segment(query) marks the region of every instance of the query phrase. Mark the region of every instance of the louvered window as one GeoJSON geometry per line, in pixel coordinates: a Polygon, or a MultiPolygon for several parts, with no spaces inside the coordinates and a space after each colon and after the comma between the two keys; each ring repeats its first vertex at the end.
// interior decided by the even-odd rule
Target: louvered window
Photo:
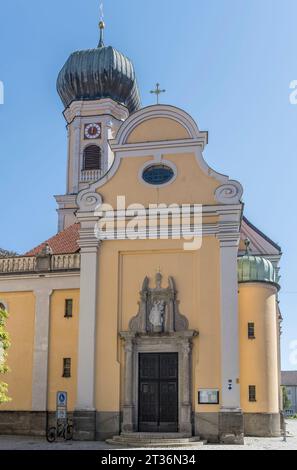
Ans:
{"type": "Polygon", "coordinates": [[[256,387],[257,386],[251,385],[249,387],[249,401],[252,402],[256,402],[256,387]]]}
{"type": "Polygon", "coordinates": [[[84,151],[84,170],[100,170],[101,168],[101,148],[96,145],[91,145],[87,147],[86,147],[84,151]]]}
{"type": "Polygon", "coordinates": [[[61,375],[65,378],[70,378],[71,376],[71,358],[64,358],[63,361],[63,375],[61,375]]]}

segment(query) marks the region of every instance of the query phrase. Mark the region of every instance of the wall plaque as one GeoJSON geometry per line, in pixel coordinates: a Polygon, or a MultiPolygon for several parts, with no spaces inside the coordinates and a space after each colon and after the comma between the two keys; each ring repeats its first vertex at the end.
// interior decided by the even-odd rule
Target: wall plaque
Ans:
{"type": "Polygon", "coordinates": [[[202,390],[199,390],[198,393],[198,404],[209,404],[213,405],[215,404],[219,404],[219,390],[215,389],[206,389],[202,390]]]}

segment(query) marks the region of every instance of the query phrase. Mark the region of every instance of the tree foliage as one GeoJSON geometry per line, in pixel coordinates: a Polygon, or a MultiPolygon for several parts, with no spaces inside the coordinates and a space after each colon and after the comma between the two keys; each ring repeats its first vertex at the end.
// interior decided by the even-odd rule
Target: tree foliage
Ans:
{"type": "Polygon", "coordinates": [[[12,251],[2,249],[1,247],[0,249],[0,258],[12,257],[17,256],[17,253],[12,251]]]}
{"type": "Polygon", "coordinates": [[[288,397],[287,389],[284,385],[282,388],[283,404],[283,410],[287,410],[290,409],[291,405],[291,403],[288,397]]]}
{"type": "MultiPolygon", "coordinates": [[[[9,370],[8,366],[6,365],[7,351],[10,345],[9,336],[6,330],[6,323],[8,316],[8,312],[0,308],[0,379],[2,375],[6,374],[9,370]]],[[[10,399],[8,396],[8,387],[6,383],[0,380],[0,403],[4,403],[10,401],[10,399]]]]}

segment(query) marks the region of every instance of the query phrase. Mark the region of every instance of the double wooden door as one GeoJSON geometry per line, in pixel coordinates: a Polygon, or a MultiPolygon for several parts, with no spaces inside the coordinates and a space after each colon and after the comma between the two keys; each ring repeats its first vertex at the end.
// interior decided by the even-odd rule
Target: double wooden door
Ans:
{"type": "Polygon", "coordinates": [[[139,432],[178,432],[178,353],[149,353],[147,354],[140,354],[139,359],[139,432]]]}

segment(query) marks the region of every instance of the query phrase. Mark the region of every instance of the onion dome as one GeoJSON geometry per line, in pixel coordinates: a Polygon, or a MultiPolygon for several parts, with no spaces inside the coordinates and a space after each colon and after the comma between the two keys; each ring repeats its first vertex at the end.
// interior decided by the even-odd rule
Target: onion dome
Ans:
{"type": "Polygon", "coordinates": [[[267,259],[263,257],[259,256],[254,256],[250,254],[249,245],[250,247],[250,242],[248,239],[245,241],[246,247],[246,252],[244,256],[238,258],[238,283],[255,282],[260,282],[273,284],[278,287],[279,277],[273,264],[267,259]]]}
{"type": "Polygon", "coordinates": [[[66,109],[73,101],[84,101],[97,100],[103,98],[110,98],[126,106],[131,113],[140,108],[140,96],[133,64],[127,57],[112,47],[105,47],[103,37],[105,25],[101,20],[99,24],[100,30],[100,40],[97,48],[88,50],[78,51],[71,54],[59,74],[57,81],[57,90],[66,109]]]}

